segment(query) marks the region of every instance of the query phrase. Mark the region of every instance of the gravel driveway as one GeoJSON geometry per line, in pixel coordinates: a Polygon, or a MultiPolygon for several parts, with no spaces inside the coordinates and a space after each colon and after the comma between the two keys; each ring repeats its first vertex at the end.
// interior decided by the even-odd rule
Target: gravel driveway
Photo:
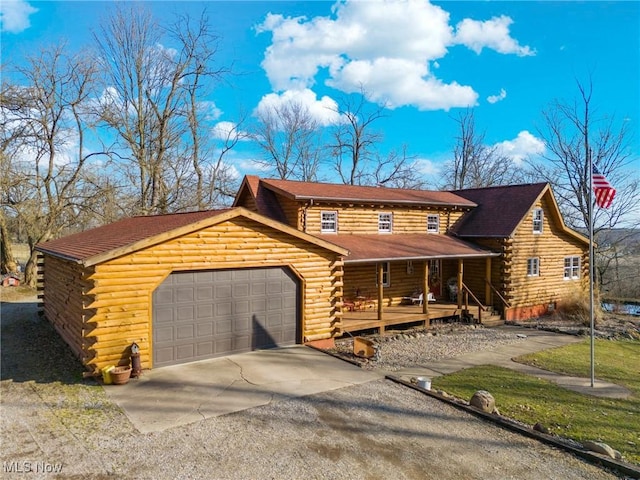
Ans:
{"type": "Polygon", "coordinates": [[[265,406],[156,433],[142,434],[135,431],[124,414],[110,402],[99,384],[79,379],[80,367],[49,325],[35,314],[35,299],[25,303],[2,303],[1,425],[2,431],[2,478],[249,479],[253,478],[364,479],[508,479],[605,479],[617,477],[568,454],[502,429],[401,385],[382,380],[307,397],[283,400],[265,406]]]}

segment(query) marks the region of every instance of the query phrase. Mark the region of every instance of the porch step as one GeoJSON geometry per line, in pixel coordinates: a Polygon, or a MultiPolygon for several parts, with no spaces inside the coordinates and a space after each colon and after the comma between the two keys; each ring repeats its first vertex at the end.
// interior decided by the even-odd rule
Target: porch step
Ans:
{"type": "Polygon", "coordinates": [[[505,322],[500,315],[494,315],[496,314],[492,315],[482,316],[482,325],[486,327],[495,327],[500,326],[505,324],[505,322]]]}

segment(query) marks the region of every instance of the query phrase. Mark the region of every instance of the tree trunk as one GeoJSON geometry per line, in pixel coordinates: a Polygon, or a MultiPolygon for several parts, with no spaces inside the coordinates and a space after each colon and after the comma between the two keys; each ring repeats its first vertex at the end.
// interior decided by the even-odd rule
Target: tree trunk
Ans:
{"type": "Polygon", "coordinates": [[[31,288],[35,288],[37,284],[37,280],[38,276],[37,271],[37,266],[38,252],[34,250],[31,250],[31,253],[25,267],[25,284],[31,288]]]}
{"type": "Polygon", "coordinates": [[[7,230],[4,215],[1,211],[0,214],[0,274],[15,273],[17,272],[18,265],[13,254],[12,243],[7,230]]]}

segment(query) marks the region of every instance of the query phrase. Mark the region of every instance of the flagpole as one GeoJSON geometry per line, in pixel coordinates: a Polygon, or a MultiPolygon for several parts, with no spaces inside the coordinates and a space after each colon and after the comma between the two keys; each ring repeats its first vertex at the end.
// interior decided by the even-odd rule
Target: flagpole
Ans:
{"type": "Polygon", "coordinates": [[[589,203],[588,201],[589,209],[589,289],[590,337],[590,352],[591,382],[591,387],[595,387],[595,356],[594,333],[595,328],[594,313],[594,285],[595,269],[594,260],[593,237],[594,222],[593,215],[593,173],[592,154],[590,148],[587,152],[589,175],[589,203]]]}

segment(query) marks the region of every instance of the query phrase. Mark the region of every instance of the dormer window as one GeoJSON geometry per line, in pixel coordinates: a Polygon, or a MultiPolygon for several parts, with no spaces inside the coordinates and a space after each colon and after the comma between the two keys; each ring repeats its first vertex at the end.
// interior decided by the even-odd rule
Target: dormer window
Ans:
{"type": "Polygon", "coordinates": [[[537,234],[541,234],[543,231],[543,210],[540,208],[535,208],[533,211],[533,233],[537,234]]]}
{"type": "Polygon", "coordinates": [[[379,213],[378,220],[378,229],[379,233],[392,233],[392,213],[379,213]]]}
{"type": "Polygon", "coordinates": [[[337,233],[337,211],[321,211],[321,233],[337,233]]]}
{"type": "Polygon", "coordinates": [[[439,215],[435,214],[431,214],[427,216],[427,232],[430,233],[438,233],[439,231],[439,215]]]}

